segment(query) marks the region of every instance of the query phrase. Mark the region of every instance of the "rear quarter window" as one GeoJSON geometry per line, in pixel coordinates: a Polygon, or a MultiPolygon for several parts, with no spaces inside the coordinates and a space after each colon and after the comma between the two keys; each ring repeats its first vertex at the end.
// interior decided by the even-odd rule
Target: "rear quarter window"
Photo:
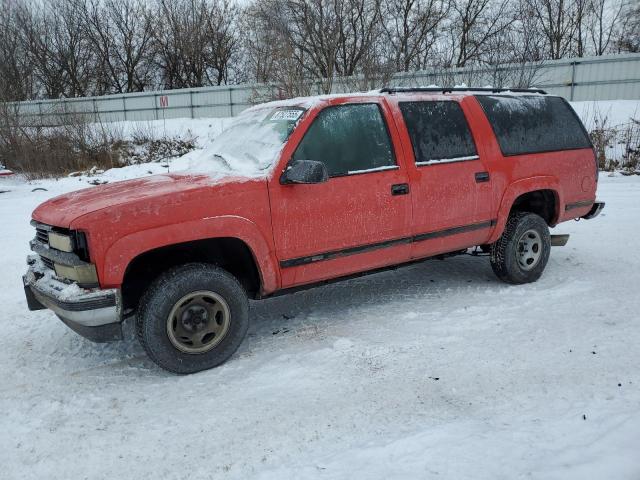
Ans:
{"type": "Polygon", "coordinates": [[[511,96],[489,95],[476,96],[491,124],[501,149],[504,156],[585,148],[591,148],[591,143],[581,123],[569,104],[562,98],[537,95],[511,96]]]}

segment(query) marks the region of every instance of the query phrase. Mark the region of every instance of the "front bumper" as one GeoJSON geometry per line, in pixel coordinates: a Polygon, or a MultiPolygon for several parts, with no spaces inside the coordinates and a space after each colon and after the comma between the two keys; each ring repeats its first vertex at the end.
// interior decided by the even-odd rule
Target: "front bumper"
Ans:
{"type": "Polygon", "coordinates": [[[122,300],[120,290],[116,289],[87,289],[81,288],[75,283],[65,283],[56,278],[52,270],[45,269],[36,260],[29,258],[29,269],[23,277],[23,282],[29,310],[50,309],[68,326],[77,333],[94,342],[104,342],[122,339],[122,300]]]}

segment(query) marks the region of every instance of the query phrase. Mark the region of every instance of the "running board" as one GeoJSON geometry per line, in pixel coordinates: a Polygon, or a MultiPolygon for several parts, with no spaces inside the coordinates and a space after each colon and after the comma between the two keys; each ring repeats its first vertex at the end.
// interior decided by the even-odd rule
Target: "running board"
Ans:
{"type": "Polygon", "coordinates": [[[568,234],[559,234],[555,235],[551,235],[551,246],[565,246],[567,243],[569,239],[570,235],[568,234]]]}

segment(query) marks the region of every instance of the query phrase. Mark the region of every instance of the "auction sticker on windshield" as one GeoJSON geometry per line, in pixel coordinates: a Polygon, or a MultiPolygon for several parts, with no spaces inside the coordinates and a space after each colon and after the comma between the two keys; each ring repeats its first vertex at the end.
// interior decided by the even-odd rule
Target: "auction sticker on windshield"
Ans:
{"type": "Polygon", "coordinates": [[[271,116],[268,120],[275,121],[295,121],[301,116],[304,111],[303,109],[287,109],[285,110],[276,110],[271,116]]]}

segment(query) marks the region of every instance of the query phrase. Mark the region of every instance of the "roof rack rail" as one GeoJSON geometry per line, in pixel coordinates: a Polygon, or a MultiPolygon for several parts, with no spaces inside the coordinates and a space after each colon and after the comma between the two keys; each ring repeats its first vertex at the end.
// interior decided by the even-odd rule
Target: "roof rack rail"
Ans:
{"type": "Polygon", "coordinates": [[[389,93],[391,94],[409,92],[438,92],[442,93],[463,92],[484,92],[499,93],[504,92],[527,93],[531,93],[548,94],[545,90],[540,89],[508,88],[494,88],[482,87],[478,88],[462,87],[383,87],[380,91],[380,93],[389,93]]]}

